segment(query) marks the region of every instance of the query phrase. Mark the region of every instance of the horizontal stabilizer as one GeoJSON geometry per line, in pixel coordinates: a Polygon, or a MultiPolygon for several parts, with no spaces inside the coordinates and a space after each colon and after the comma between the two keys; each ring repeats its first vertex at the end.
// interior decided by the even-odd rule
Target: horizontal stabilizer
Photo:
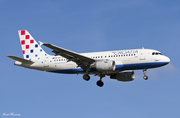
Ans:
{"type": "Polygon", "coordinates": [[[6,56],[17,61],[24,63],[35,63],[32,61],[28,60],[14,56],[8,55],[6,56]]]}

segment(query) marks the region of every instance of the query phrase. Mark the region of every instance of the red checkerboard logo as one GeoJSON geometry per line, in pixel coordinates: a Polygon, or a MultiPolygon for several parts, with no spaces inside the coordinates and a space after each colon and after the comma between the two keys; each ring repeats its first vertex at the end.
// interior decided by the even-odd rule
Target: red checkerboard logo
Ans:
{"type": "Polygon", "coordinates": [[[33,38],[31,41],[30,39],[30,43],[34,43],[34,42],[33,38]]]}
{"type": "Polygon", "coordinates": [[[21,45],[24,45],[25,44],[25,40],[22,40],[21,43],[21,45]]]}
{"type": "Polygon", "coordinates": [[[25,35],[25,30],[22,30],[21,33],[21,35],[25,35]]]}
{"type": "Polygon", "coordinates": [[[31,36],[27,35],[25,37],[26,39],[30,39],[28,38],[31,36]]]}
{"type": "Polygon", "coordinates": [[[26,49],[29,49],[29,45],[26,45],[26,49]]]}
{"type": "Polygon", "coordinates": [[[23,50],[23,54],[25,54],[25,50],[23,50]]]}

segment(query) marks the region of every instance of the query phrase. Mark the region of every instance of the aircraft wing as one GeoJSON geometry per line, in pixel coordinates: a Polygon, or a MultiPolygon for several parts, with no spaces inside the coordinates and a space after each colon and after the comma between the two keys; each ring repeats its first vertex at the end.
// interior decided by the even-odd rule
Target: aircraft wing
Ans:
{"type": "Polygon", "coordinates": [[[53,51],[56,55],[60,55],[68,59],[68,61],[72,61],[74,62],[80,67],[85,70],[85,69],[89,67],[89,65],[95,62],[95,60],[88,57],[82,55],[75,52],[70,51],[66,49],[64,49],[60,47],[58,47],[54,45],[47,43],[43,43],[43,45],[52,49],[53,49],[52,53],[53,51]]]}

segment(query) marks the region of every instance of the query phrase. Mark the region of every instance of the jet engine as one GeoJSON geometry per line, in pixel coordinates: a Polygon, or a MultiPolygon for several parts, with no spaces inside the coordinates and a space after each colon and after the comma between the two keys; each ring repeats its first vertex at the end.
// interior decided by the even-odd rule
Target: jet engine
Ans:
{"type": "Polygon", "coordinates": [[[115,69],[115,61],[111,60],[100,60],[102,61],[98,61],[94,63],[90,66],[90,68],[94,68],[98,70],[99,71],[114,71],[115,69]]]}
{"type": "Polygon", "coordinates": [[[125,72],[121,72],[111,75],[110,78],[113,79],[117,79],[119,81],[125,81],[123,82],[129,81],[133,81],[135,77],[134,71],[123,71],[125,72]]]}

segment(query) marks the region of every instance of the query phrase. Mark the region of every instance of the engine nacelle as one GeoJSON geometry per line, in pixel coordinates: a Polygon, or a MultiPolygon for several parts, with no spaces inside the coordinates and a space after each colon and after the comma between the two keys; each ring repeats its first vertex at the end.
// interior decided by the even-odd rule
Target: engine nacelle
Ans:
{"type": "Polygon", "coordinates": [[[94,68],[98,70],[99,71],[114,71],[115,69],[115,61],[111,60],[100,60],[102,61],[98,61],[91,65],[90,68],[94,68]]]}
{"type": "Polygon", "coordinates": [[[114,74],[109,77],[112,79],[117,79],[119,81],[125,81],[123,82],[129,81],[133,81],[135,77],[134,71],[125,71],[127,72],[122,72],[114,74]]]}

